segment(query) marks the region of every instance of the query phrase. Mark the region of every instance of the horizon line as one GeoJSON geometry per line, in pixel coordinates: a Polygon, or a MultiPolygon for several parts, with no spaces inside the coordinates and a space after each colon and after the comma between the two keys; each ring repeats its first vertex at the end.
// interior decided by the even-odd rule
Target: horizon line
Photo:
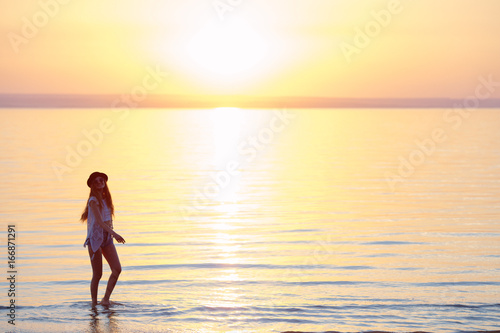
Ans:
{"type": "Polygon", "coordinates": [[[36,94],[16,93],[10,94],[0,93],[0,108],[132,108],[206,108],[229,107],[252,108],[445,108],[449,107],[478,108],[495,108],[500,107],[500,98],[493,98],[473,101],[471,97],[463,99],[453,98],[424,97],[414,98],[400,97],[386,98],[382,97],[376,98],[361,97],[357,98],[347,97],[290,96],[262,96],[240,95],[185,95],[149,94],[139,97],[129,94],[36,94]]]}

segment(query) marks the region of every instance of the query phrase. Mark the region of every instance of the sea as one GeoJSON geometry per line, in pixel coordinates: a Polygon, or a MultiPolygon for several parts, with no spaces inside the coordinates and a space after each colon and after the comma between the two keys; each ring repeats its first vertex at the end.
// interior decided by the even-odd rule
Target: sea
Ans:
{"type": "MultiPolygon", "coordinates": [[[[0,230],[1,260],[0,327],[3,332],[463,332],[500,330],[500,109],[250,109],[228,108],[200,109],[34,109],[0,109],[0,230]],[[90,287],[92,272],[87,250],[83,245],[88,227],[79,220],[89,195],[86,179],[94,171],[106,172],[115,208],[114,228],[127,242],[116,246],[123,270],[111,298],[112,306],[91,308],[90,287]]],[[[105,260],[98,298],[103,296],[110,271],[105,260]]]]}

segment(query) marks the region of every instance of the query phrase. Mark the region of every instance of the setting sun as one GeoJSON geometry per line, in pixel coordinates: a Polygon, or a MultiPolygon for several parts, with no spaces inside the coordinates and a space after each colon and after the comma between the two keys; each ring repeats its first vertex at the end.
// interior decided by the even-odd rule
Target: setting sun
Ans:
{"type": "Polygon", "coordinates": [[[244,80],[254,75],[262,74],[262,63],[265,59],[268,47],[265,39],[254,29],[248,24],[243,21],[233,21],[229,22],[208,24],[195,35],[187,44],[187,52],[190,58],[197,66],[196,70],[199,75],[216,83],[223,83],[227,81],[244,80]]]}

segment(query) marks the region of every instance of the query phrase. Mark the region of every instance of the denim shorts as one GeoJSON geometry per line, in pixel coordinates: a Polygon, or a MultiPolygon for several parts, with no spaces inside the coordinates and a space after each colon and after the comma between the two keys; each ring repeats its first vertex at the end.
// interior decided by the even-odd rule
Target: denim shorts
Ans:
{"type": "Polygon", "coordinates": [[[113,239],[112,235],[107,232],[108,231],[103,231],[103,243],[101,244],[101,248],[103,248],[112,244],[113,244],[113,239]]]}
{"type": "MultiPolygon", "coordinates": [[[[101,249],[105,247],[113,244],[113,239],[112,235],[107,232],[108,231],[103,231],[103,241],[99,249],[101,249]]],[[[89,250],[91,251],[90,239],[88,237],[84,244],[84,246],[89,246],[89,250]]],[[[94,252],[91,258],[91,262],[94,259],[95,255],[95,253],[94,252]]]]}

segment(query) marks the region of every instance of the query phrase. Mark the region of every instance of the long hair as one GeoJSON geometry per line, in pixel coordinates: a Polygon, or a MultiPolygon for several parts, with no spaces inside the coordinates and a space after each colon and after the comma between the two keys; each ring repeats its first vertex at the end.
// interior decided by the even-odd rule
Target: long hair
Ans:
{"type": "MultiPolygon", "coordinates": [[[[112,199],[107,182],[106,182],[105,186],[102,191],[101,191],[95,187],[94,182],[91,186],[89,197],[89,199],[93,196],[97,198],[99,203],[102,206],[103,199],[106,203],[106,204],[110,210],[111,213],[114,217],[114,206],[112,200],[112,199]]],[[[86,221],[88,218],[88,213],[89,209],[88,204],[88,200],[85,208],[82,214],[80,219],[82,223],[86,221]]]]}

